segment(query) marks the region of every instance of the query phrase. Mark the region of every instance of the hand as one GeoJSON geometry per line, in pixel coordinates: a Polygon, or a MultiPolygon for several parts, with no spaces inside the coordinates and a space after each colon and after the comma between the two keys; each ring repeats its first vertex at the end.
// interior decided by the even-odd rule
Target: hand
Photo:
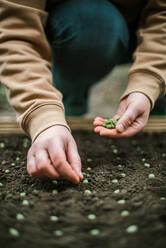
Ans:
{"type": "Polygon", "coordinates": [[[119,115],[120,119],[117,123],[116,128],[117,129],[108,129],[101,126],[106,120],[100,117],[95,118],[93,125],[97,127],[95,127],[94,131],[102,136],[107,136],[113,138],[123,138],[132,136],[141,131],[142,131],[146,124],[148,120],[151,106],[149,98],[144,95],[145,94],[139,93],[132,93],[129,95],[121,101],[117,113],[112,119],[116,119],[119,115]]]}
{"type": "Polygon", "coordinates": [[[73,137],[66,127],[56,125],[47,129],[40,134],[30,148],[28,152],[27,159],[27,170],[30,175],[35,177],[42,178],[50,178],[54,179],[65,178],[77,184],[83,177],[81,170],[81,162],[80,157],[78,153],[77,147],[73,137]]]}

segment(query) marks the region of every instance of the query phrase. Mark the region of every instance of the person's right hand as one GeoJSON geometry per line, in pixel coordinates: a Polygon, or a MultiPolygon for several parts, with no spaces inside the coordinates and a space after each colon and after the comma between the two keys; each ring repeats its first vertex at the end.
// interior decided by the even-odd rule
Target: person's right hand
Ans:
{"type": "Polygon", "coordinates": [[[40,134],[36,139],[30,148],[28,152],[27,159],[27,170],[30,175],[39,178],[48,178],[55,179],[64,178],[73,182],[77,184],[84,178],[81,172],[81,162],[80,158],[75,141],[68,129],[66,127],[62,126],[55,125],[47,129],[40,134]]]}

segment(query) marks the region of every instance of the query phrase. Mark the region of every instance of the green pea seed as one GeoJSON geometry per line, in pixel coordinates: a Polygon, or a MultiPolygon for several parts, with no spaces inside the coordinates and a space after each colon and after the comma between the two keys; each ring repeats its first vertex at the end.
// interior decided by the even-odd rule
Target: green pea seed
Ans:
{"type": "Polygon", "coordinates": [[[27,200],[23,200],[22,205],[27,206],[29,206],[29,201],[27,200]]]}
{"type": "Polygon", "coordinates": [[[149,174],[148,177],[150,179],[154,179],[155,177],[155,175],[153,174],[149,174]]]}
{"type": "Polygon", "coordinates": [[[7,168],[5,171],[5,174],[9,174],[10,172],[9,168],[8,170],[7,168]]]}
{"type": "Polygon", "coordinates": [[[128,227],[127,226],[126,232],[131,234],[137,232],[138,230],[138,226],[136,225],[132,225],[128,227]]]}
{"type": "Polygon", "coordinates": [[[53,189],[52,192],[52,194],[57,195],[58,194],[58,190],[57,189],[53,189]]]}
{"type": "Polygon", "coordinates": [[[2,150],[5,146],[5,144],[4,143],[0,143],[0,147],[2,150]]]}
{"type": "Polygon", "coordinates": [[[119,204],[125,204],[126,201],[123,199],[119,200],[116,202],[119,204]]]}
{"type": "Polygon", "coordinates": [[[163,158],[166,157],[166,153],[162,153],[162,156],[163,158]]]}
{"type": "Polygon", "coordinates": [[[166,198],[165,197],[161,197],[160,200],[166,200],[166,198]]]}
{"type": "Polygon", "coordinates": [[[92,162],[93,160],[94,159],[88,158],[87,157],[87,162],[92,162]]]}
{"type": "Polygon", "coordinates": [[[90,233],[92,236],[96,236],[100,234],[100,230],[96,229],[92,229],[90,232],[90,233]]]}
{"type": "Polygon", "coordinates": [[[144,163],[144,166],[148,168],[150,168],[152,166],[148,163],[144,163]]]}
{"type": "Polygon", "coordinates": [[[85,184],[89,183],[88,182],[88,179],[84,179],[83,182],[85,184]]]}
{"type": "Polygon", "coordinates": [[[17,162],[20,161],[20,157],[16,157],[16,160],[17,162]]]}
{"type": "Polygon", "coordinates": [[[25,197],[26,196],[26,192],[21,192],[20,195],[21,197],[25,197]]]}
{"type": "Polygon", "coordinates": [[[59,184],[58,183],[58,181],[56,180],[52,180],[52,183],[55,185],[59,184]]]}
{"type": "Polygon", "coordinates": [[[56,236],[62,236],[63,234],[64,233],[60,230],[55,230],[54,233],[56,236]]]}
{"type": "Polygon", "coordinates": [[[128,210],[124,210],[121,212],[121,216],[124,217],[128,216],[130,214],[128,210]]]}
{"type": "Polygon", "coordinates": [[[13,161],[10,165],[13,167],[17,166],[16,165],[13,161]]]}
{"type": "Polygon", "coordinates": [[[114,192],[115,194],[119,194],[120,192],[119,188],[118,190],[117,188],[114,192]]]}
{"type": "Polygon", "coordinates": [[[118,150],[117,149],[113,149],[113,153],[116,154],[118,153],[118,150]]]}
{"type": "Polygon", "coordinates": [[[85,190],[84,193],[84,195],[91,195],[93,193],[89,190],[85,190]]]}
{"type": "Polygon", "coordinates": [[[0,187],[3,187],[3,183],[0,182],[0,187]]]}
{"type": "Polygon", "coordinates": [[[59,220],[59,217],[55,216],[50,216],[50,220],[56,222],[59,220]]]}
{"type": "Polygon", "coordinates": [[[126,174],[124,173],[119,174],[123,177],[126,177],[126,174]]]}
{"type": "Polygon", "coordinates": [[[23,215],[20,213],[19,212],[16,216],[16,219],[19,220],[24,220],[24,215],[23,215]]]}
{"type": "Polygon", "coordinates": [[[14,228],[9,228],[9,232],[11,236],[15,237],[19,237],[20,235],[18,231],[19,230],[17,230],[14,228]]]}
{"type": "Polygon", "coordinates": [[[118,183],[118,180],[117,179],[113,179],[112,182],[113,183],[118,183]]]}
{"type": "Polygon", "coordinates": [[[88,219],[92,220],[96,219],[96,215],[92,214],[89,214],[88,217],[88,219]]]}

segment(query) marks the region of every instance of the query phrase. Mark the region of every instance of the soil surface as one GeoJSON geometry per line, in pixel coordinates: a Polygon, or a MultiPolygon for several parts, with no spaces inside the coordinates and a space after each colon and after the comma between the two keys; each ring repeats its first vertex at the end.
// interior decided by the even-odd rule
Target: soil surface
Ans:
{"type": "Polygon", "coordinates": [[[34,248],[38,247],[57,248],[131,248],[166,248],[166,152],[165,148],[166,140],[166,134],[140,134],[132,138],[121,140],[113,140],[108,138],[102,137],[90,132],[73,132],[82,160],[84,179],[88,179],[88,183],[80,182],[77,186],[65,180],[58,180],[57,185],[55,181],[46,179],[36,179],[29,176],[26,171],[26,155],[30,142],[25,136],[20,136],[0,137],[0,220],[0,247],[7,248],[15,247],[20,248],[34,248]],[[10,228],[15,228],[18,232],[19,236],[13,236],[10,232],[10,228]],[[23,220],[18,219],[18,212],[24,216],[23,220]],[[90,190],[92,195],[85,195],[85,190],[90,190]],[[23,205],[24,200],[28,200],[29,206],[23,205]],[[131,229],[131,233],[128,233],[128,227],[135,225],[131,229]],[[49,218],[54,215],[54,221],[49,218]],[[129,216],[121,216],[126,213],[129,216]],[[154,177],[150,179],[149,174],[154,177]],[[124,210],[128,210],[128,212],[121,212],[124,210]]]}

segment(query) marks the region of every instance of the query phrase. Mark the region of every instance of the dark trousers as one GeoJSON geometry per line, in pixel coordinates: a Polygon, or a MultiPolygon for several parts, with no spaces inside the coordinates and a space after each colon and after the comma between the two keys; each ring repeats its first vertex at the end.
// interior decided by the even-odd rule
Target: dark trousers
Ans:
{"type": "Polygon", "coordinates": [[[54,67],[52,68],[53,78],[55,87],[61,91],[63,95],[63,101],[65,108],[66,116],[79,115],[87,113],[87,103],[88,93],[91,86],[106,76],[112,70],[114,66],[123,62],[128,61],[128,52],[131,51],[129,40],[131,40],[131,30],[129,31],[128,27],[123,17],[114,5],[108,0],[67,0],[59,3],[48,8],[49,16],[46,28],[46,33],[52,49],[54,63],[54,67]]]}

